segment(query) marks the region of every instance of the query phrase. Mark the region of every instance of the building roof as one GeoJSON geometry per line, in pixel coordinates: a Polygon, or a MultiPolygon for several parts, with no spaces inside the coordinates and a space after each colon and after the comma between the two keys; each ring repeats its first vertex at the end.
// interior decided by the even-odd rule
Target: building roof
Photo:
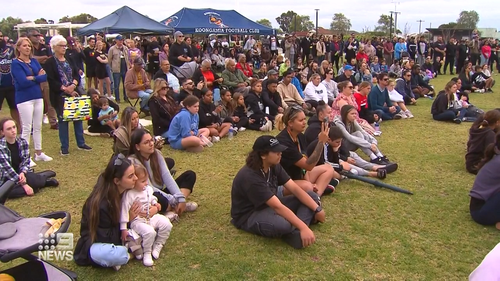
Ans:
{"type": "Polygon", "coordinates": [[[431,33],[436,32],[448,31],[463,32],[471,32],[475,29],[459,28],[427,28],[425,29],[431,33]]]}

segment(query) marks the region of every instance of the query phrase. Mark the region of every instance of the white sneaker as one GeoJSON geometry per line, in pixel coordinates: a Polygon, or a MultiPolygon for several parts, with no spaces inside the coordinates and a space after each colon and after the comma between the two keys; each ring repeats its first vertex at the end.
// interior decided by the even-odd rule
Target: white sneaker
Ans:
{"type": "Polygon", "coordinates": [[[218,136],[213,136],[212,138],[212,142],[215,143],[220,141],[220,137],[218,136]]]}
{"type": "Polygon", "coordinates": [[[241,127],[237,130],[240,132],[242,132],[246,130],[246,128],[245,127],[241,127]]]}
{"type": "Polygon", "coordinates": [[[412,118],[414,118],[414,116],[408,109],[405,113],[407,117],[411,119],[412,118]]]}
{"type": "Polygon", "coordinates": [[[35,161],[46,161],[44,162],[52,161],[53,159],[52,157],[48,156],[44,153],[43,152],[39,155],[35,153],[35,161]]]}
{"type": "MultiPolygon", "coordinates": [[[[401,113],[402,112],[399,113],[394,115],[393,119],[396,120],[398,120],[404,117],[403,116],[401,113]]],[[[405,115],[404,115],[405,117],[407,116],[405,115]]]]}
{"type": "Polygon", "coordinates": [[[267,131],[271,132],[273,129],[273,125],[272,121],[268,120],[266,124],[267,128],[267,131]]]}
{"type": "Polygon", "coordinates": [[[113,96],[107,96],[108,99],[115,100],[115,97],[113,96]]]}
{"type": "Polygon", "coordinates": [[[158,259],[160,255],[161,251],[163,247],[163,245],[159,243],[154,243],[152,252],[152,256],[154,259],[158,259]]]}
{"type": "Polygon", "coordinates": [[[141,254],[137,254],[139,255],[135,255],[135,258],[138,260],[142,260],[143,259],[143,255],[141,254]]]}
{"type": "Polygon", "coordinates": [[[407,119],[408,118],[405,112],[401,111],[400,111],[399,115],[400,115],[402,119],[407,119]]]}
{"type": "Polygon", "coordinates": [[[154,261],[153,261],[151,253],[145,253],[143,257],[143,262],[144,266],[150,267],[154,265],[154,261]]]}
{"type": "Polygon", "coordinates": [[[380,136],[382,133],[382,131],[376,131],[372,134],[375,136],[380,136]]]}
{"type": "Polygon", "coordinates": [[[121,267],[122,266],[119,265],[111,267],[116,271],[119,271],[121,267]]]}
{"type": "Polygon", "coordinates": [[[178,222],[179,220],[179,215],[172,211],[170,211],[166,213],[165,216],[166,217],[173,223],[174,222],[178,222]]]}
{"type": "Polygon", "coordinates": [[[198,207],[198,204],[195,202],[188,202],[186,203],[186,207],[185,211],[187,212],[191,212],[195,211],[198,207]]]}
{"type": "Polygon", "coordinates": [[[47,115],[45,114],[44,113],[43,120],[43,124],[49,124],[49,120],[47,115]]]}
{"type": "Polygon", "coordinates": [[[34,159],[30,158],[30,160],[29,167],[32,168],[38,165],[32,160],[34,159]]]}

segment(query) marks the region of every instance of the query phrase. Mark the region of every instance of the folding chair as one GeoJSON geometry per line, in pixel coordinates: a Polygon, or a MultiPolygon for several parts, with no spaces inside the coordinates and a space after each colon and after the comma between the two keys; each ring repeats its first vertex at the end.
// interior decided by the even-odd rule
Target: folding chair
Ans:
{"type": "MultiPolygon", "coordinates": [[[[60,227],[54,234],[65,233],[68,229],[72,218],[68,212],[60,211],[41,215],[37,217],[29,218],[22,217],[14,211],[8,208],[3,205],[10,191],[16,184],[9,180],[0,187],[0,219],[0,261],[4,263],[20,258],[27,260],[27,262],[12,268],[4,270],[0,274],[7,274],[13,277],[17,281],[29,280],[66,281],[77,280],[77,274],[71,271],[56,266],[46,261],[40,259],[31,253],[40,251],[39,247],[43,244],[39,242],[40,238],[39,234],[46,231],[48,227],[47,223],[48,219],[57,219],[66,218],[60,227]]],[[[59,241],[55,240],[49,242],[51,246],[56,246],[59,241]]]]}

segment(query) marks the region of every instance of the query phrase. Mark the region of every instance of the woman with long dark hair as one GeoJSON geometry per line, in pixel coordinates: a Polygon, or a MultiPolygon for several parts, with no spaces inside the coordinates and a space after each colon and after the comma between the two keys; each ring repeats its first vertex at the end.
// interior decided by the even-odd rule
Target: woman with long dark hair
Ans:
{"type": "Polygon", "coordinates": [[[174,180],[169,170],[166,162],[160,151],[154,148],[154,138],[150,133],[143,129],[136,129],[132,134],[130,144],[130,149],[129,153],[130,157],[138,159],[144,165],[148,171],[150,184],[155,190],[154,194],[157,198],[162,207],[161,211],[173,210],[179,216],[185,211],[191,212],[196,210],[198,205],[194,202],[186,202],[186,198],[192,193],[196,180],[196,173],[190,170],[186,171],[174,180]],[[173,195],[177,203],[175,206],[171,206],[165,193],[173,195]]]}
{"type": "MultiPolygon", "coordinates": [[[[79,265],[85,266],[90,265],[106,267],[112,267],[116,270],[128,262],[129,257],[126,246],[122,246],[120,226],[121,197],[124,192],[133,188],[137,179],[134,168],[130,161],[123,155],[119,154],[111,159],[103,173],[99,176],[97,182],[85,203],[82,210],[82,216],[80,230],[80,237],[75,248],[74,257],[75,262],[79,265]]],[[[129,213],[131,219],[137,217],[138,215],[145,216],[147,211],[142,211],[140,203],[136,202],[132,206],[129,213]]],[[[149,211],[149,215],[156,214],[157,210],[153,205],[149,211]]]]}
{"type": "Polygon", "coordinates": [[[469,131],[469,139],[467,143],[467,153],[465,156],[467,171],[473,174],[477,174],[478,170],[477,166],[484,156],[484,152],[489,145],[495,142],[495,134],[499,131],[500,125],[500,110],[491,110],[480,116],[475,122],[474,122],[469,131]]]}
{"type": "Polygon", "coordinates": [[[482,225],[496,225],[496,229],[500,229],[500,174],[498,171],[498,167],[500,167],[500,133],[497,133],[495,137],[495,142],[488,145],[485,152],[485,156],[478,166],[478,172],[472,188],[469,194],[470,198],[470,213],[473,220],[482,225]]]}

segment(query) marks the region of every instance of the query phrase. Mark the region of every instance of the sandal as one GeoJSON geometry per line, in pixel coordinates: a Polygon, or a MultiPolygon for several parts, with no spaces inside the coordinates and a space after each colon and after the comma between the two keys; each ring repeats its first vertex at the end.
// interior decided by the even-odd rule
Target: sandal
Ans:
{"type": "Polygon", "coordinates": [[[378,169],[377,172],[377,178],[381,179],[385,179],[387,175],[387,173],[386,169],[385,169],[381,168],[383,169],[378,169]]]}

